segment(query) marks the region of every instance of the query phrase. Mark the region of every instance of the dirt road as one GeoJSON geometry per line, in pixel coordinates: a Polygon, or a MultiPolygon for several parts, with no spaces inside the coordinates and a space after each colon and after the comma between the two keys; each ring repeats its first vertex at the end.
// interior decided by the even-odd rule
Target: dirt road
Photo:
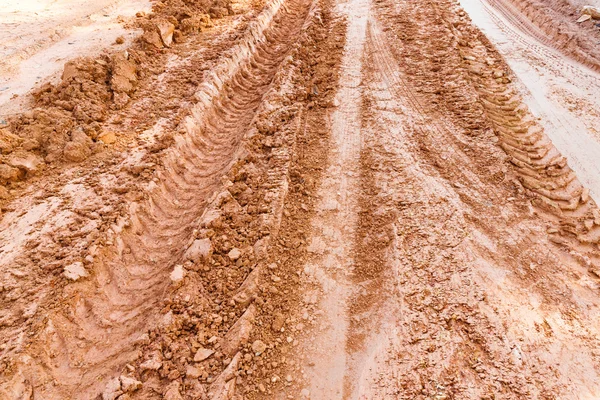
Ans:
{"type": "Polygon", "coordinates": [[[125,49],[139,33],[125,28],[122,23],[130,19],[138,12],[144,12],[150,9],[151,4],[145,0],[129,1],[107,0],[82,2],[66,0],[50,1],[29,1],[1,0],[0,5],[0,40],[1,44],[0,53],[0,116],[5,117],[24,109],[27,97],[15,102],[15,96],[23,96],[36,86],[51,80],[57,81],[65,63],[74,58],[100,52],[107,47],[113,50],[125,49]],[[119,44],[114,42],[120,36],[124,40],[119,44]]]}
{"type": "MultiPolygon", "coordinates": [[[[0,224],[0,399],[473,399],[592,399],[600,397],[600,248],[599,173],[596,160],[600,150],[597,54],[545,34],[516,3],[474,0],[450,1],[399,2],[391,0],[273,0],[265,3],[173,2],[155,3],[151,14],[138,14],[130,32],[143,36],[101,54],[86,50],[88,58],[67,63],[61,78],[20,100],[0,132],[1,219],[0,224]]],[[[572,35],[595,35],[588,25],[572,35]]]]}

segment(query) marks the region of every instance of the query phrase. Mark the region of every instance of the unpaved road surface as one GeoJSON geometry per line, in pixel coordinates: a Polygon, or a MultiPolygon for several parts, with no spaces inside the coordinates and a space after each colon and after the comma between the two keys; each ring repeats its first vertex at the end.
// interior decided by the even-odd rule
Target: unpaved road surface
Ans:
{"type": "Polygon", "coordinates": [[[128,30],[121,24],[140,12],[148,11],[152,5],[146,0],[127,1],[104,0],[98,1],[73,1],[69,0],[35,1],[1,0],[0,5],[0,58],[0,116],[5,116],[19,111],[23,106],[22,102],[10,101],[15,96],[22,96],[38,85],[59,74],[67,61],[77,57],[100,51],[112,45],[113,50],[124,49],[136,34],[135,30],[128,30]],[[120,36],[124,41],[120,44],[114,42],[120,36]]]}
{"type": "Polygon", "coordinates": [[[600,397],[600,211],[594,201],[600,199],[600,118],[598,28],[576,24],[577,4],[555,0],[534,20],[534,0],[428,0],[417,2],[385,0],[280,0],[245,2],[167,0],[151,4],[94,3],[103,13],[127,6],[130,16],[109,21],[122,38],[115,46],[103,23],[91,23],[103,42],[65,55],[65,66],[34,79],[24,67],[37,57],[53,57],[67,34],[46,42],[44,24],[84,28],[86,16],[60,2],[44,5],[41,15],[14,4],[2,22],[39,21],[40,30],[6,37],[6,79],[22,89],[2,106],[7,112],[0,123],[0,399],[594,399],[600,397]]]}

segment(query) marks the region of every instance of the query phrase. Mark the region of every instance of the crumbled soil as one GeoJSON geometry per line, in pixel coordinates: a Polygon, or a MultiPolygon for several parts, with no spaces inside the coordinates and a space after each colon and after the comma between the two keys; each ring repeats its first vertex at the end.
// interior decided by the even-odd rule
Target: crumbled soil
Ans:
{"type": "MultiPolygon", "coordinates": [[[[59,85],[47,85],[32,94],[36,107],[13,118],[1,132],[0,196],[3,213],[0,234],[0,337],[0,397],[24,399],[260,399],[404,398],[408,399],[537,398],[590,398],[599,394],[600,350],[595,320],[598,311],[600,210],[523,102],[508,65],[457,4],[449,0],[413,2],[354,0],[341,4],[328,0],[276,0],[249,4],[176,0],[155,3],[152,14],[139,14],[136,24],[144,32],[129,50],[69,61],[59,85]]],[[[548,39],[569,56],[587,49],[583,43],[564,45],[559,36],[548,39]]]]}

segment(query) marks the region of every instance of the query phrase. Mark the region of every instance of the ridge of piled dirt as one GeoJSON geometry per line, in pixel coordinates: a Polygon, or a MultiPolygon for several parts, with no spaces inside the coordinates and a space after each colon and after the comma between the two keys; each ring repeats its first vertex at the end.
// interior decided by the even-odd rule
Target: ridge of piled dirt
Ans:
{"type": "MultiPolygon", "coordinates": [[[[145,383],[132,398],[156,395],[163,392],[179,392],[183,398],[203,399],[258,398],[279,388],[292,385],[293,379],[285,379],[280,372],[290,367],[285,355],[293,344],[283,328],[290,323],[284,316],[297,306],[298,291],[288,289],[298,280],[297,271],[289,270],[285,262],[294,263],[299,255],[290,254],[288,243],[302,243],[302,232],[298,231],[295,238],[279,237],[281,215],[299,214],[307,216],[316,182],[303,180],[304,168],[318,169],[327,143],[327,133],[323,129],[323,118],[331,104],[337,74],[335,53],[342,53],[339,41],[343,27],[338,22],[332,32],[332,21],[326,4],[312,8],[301,37],[287,57],[264,100],[249,134],[244,157],[237,162],[224,180],[226,190],[217,195],[204,213],[209,222],[203,224],[188,252],[188,260],[182,266],[186,277],[172,286],[163,311],[170,321],[163,326],[152,330],[143,348],[143,356],[134,364],[136,377],[145,383]],[[315,147],[321,149],[321,157],[314,156],[315,147]],[[159,368],[149,370],[146,366],[152,363],[159,368]],[[275,249],[285,252],[285,256],[274,253],[275,249]],[[254,218],[258,211],[264,218],[254,218]]],[[[289,12],[294,14],[293,5],[288,4],[289,12]]]]}
{"type": "Polygon", "coordinates": [[[134,26],[143,28],[144,32],[129,49],[115,53],[108,50],[96,57],[86,57],[73,60],[65,64],[60,83],[55,85],[48,83],[34,91],[32,109],[21,114],[10,116],[6,122],[7,126],[0,126],[0,201],[4,204],[16,194],[15,189],[25,188],[22,182],[33,176],[44,174],[45,167],[62,168],[84,161],[94,154],[100,153],[118,140],[118,112],[129,105],[139,86],[146,84],[166,64],[173,44],[185,42],[187,36],[197,34],[205,29],[214,26],[212,20],[235,14],[231,2],[222,0],[208,1],[192,1],[171,0],[154,4],[152,14],[138,13],[134,26]],[[110,126],[116,118],[117,126],[110,126]]]}
{"type": "MultiPolygon", "coordinates": [[[[51,380],[54,373],[79,384],[76,396],[86,396],[101,386],[105,398],[136,396],[156,396],[197,398],[207,392],[211,399],[232,388],[231,372],[237,362],[248,363],[248,357],[235,356],[238,349],[249,352],[244,340],[254,312],[260,320],[265,312],[260,301],[254,303],[257,275],[265,266],[262,260],[270,236],[276,237],[288,180],[287,168],[291,160],[298,130],[304,125],[304,108],[321,110],[329,100],[336,69],[331,67],[324,50],[307,51],[307,46],[326,36],[323,20],[327,18],[314,8],[304,22],[311,5],[307,2],[292,2],[280,8],[281,2],[275,0],[252,22],[231,54],[211,68],[211,73],[194,94],[195,104],[190,107],[190,116],[180,120],[173,140],[160,142],[158,166],[138,168],[132,172],[148,183],[148,189],[125,190],[125,203],[116,215],[111,215],[112,226],[97,239],[85,259],[66,266],[64,260],[56,261],[57,271],[76,282],[64,287],[64,296],[54,293],[64,304],[43,305],[48,311],[44,319],[37,321],[34,343],[26,352],[37,355],[38,362],[53,366],[45,372],[35,365],[4,364],[4,374],[12,379],[3,386],[9,390],[33,390],[46,396],[73,394],[69,383],[52,388],[31,380],[51,380]],[[89,382],[81,376],[76,364],[59,372],[60,354],[77,359],[98,376],[109,380],[89,382]],[[138,338],[140,326],[157,326],[138,338]],[[109,377],[129,361],[120,378],[109,377]],[[163,307],[162,323],[152,316],[163,307]],[[104,343],[107,335],[115,337],[116,342],[104,343]],[[293,42],[303,30],[301,43],[293,42]],[[217,190],[211,200],[206,197],[217,190]]],[[[246,386],[249,393],[261,393],[250,381],[246,386]]],[[[335,51],[336,43],[328,42],[335,51]]]]}
{"type": "Polygon", "coordinates": [[[323,169],[327,172],[308,216],[284,216],[281,237],[299,237],[299,241],[280,244],[286,249],[279,257],[293,256],[285,266],[298,274],[296,291],[303,294],[287,316],[272,319],[277,329],[285,319],[284,331],[291,345],[284,371],[271,377],[276,380],[291,378],[288,386],[265,394],[266,398],[472,398],[573,397],[594,392],[598,365],[598,342],[593,321],[598,305],[596,300],[598,249],[595,204],[524,105],[513,84],[509,68],[454,1],[395,2],[380,0],[370,9],[369,1],[353,1],[344,6],[355,20],[347,33],[345,72],[340,91],[344,100],[330,129],[343,137],[337,147],[332,143],[323,169]],[[354,119],[357,98],[361,115],[359,128],[354,119]],[[570,358],[574,347],[586,363],[570,358]],[[563,369],[557,374],[554,357],[560,358],[563,369]],[[355,71],[359,59],[364,65],[361,75],[355,71]],[[354,171],[358,151],[359,175],[354,171]],[[369,15],[363,26],[358,16],[369,15]]]}
{"type": "Polygon", "coordinates": [[[507,64],[454,0],[395,1],[391,0],[273,0],[265,4],[174,0],[155,4],[153,14],[137,17],[144,33],[129,51],[72,61],[65,66],[62,84],[46,86],[35,94],[37,108],[13,119],[3,133],[10,148],[1,154],[5,203],[0,232],[0,336],[0,398],[221,400],[365,398],[369,399],[580,398],[600,394],[600,329],[596,322],[600,309],[600,210],[520,97],[507,64]],[[237,10],[246,7],[245,15],[216,20],[237,10]]]}
{"type": "Polygon", "coordinates": [[[546,45],[559,49],[565,54],[580,62],[596,71],[600,71],[600,51],[597,44],[600,40],[600,31],[593,20],[582,23],[575,22],[579,16],[580,9],[567,0],[540,1],[536,0],[486,0],[491,5],[500,11],[518,26],[546,45]]]}

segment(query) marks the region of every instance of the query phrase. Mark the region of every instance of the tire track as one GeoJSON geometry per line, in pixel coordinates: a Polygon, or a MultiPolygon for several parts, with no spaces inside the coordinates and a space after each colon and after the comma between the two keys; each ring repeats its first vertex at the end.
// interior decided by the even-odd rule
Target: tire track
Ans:
{"type": "Polygon", "coordinates": [[[237,159],[246,133],[276,72],[304,21],[308,8],[307,2],[284,2],[275,0],[250,25],[245,35],[224,61],[213,70],[196,94],[198,102],[180,128],[173,147],[166,153],[163,165],[155,174],[147,189],[146,200],[129,204],[130,216],[116,222],[107,240],[107,247],[96,250],[92,279],[66,287],[66,303],[59,309],[49,314],[45,327],[27,351],[46,355],[30,365],[19,363],[17,374],[36,387],[36,393],[44,393],[45,398],[88,398],[104,384],[96,378],[110,373],[136,356],[138,336],[156,322],[157,308],[169,283],[168,276],[175,264],[181,262],[182,255],[193,239],[192,231],[202,216],[211,194],[221,185],[220,178],[237,159]],[[60,378],[61,385],[49,386],[43,382],[60,378]]]}
{"type": "Polygon", "coordinates": [[[596,86],[600,85],[600,78],[594,70],[590,70],[586,65],[577,63],[574,65],[570,62],[564,60],[560,53],[556,54],[554,49],[559,50],[548,37],[541,33],[529,23],[526,23],[513,12],[506,11],[499,2],[494,1],[490,2],[482,1],[482,4],[490,17],[505,34],[515,41],[520,43],[527,48],[534,54],[538,54],[545,60],[551,60],[554,68],[558,71],[566,69],[576,77],[589,81],[594,82],[596,86]],[[499,15],[493,10],[498,10],[503,17],[506,18],[509,24],[505,23],[499,15]],[[528,38],[527,35],[533,38],[543,45],[538,44],[528,38]],[[528,25],[532,29],[526,29],[528,25]],[[521,29],[523,33],[517,30],[521,29]],[[516,29],[512,28],[513,25],[516,29]]]}
{"type": "MultiPolygon", "coordinates": [[[[543,218],[529,205],[530,193],[520,184],[521,171],[510,166],[503,139],[512,131],[525,134],[536,123],[520,114],[526,110],[512,92],[496,92],[491,82],[477,79],[495,71],[498,62],[491,53],[465,52],[478,48],[474,29],[458,34],[460,12],[447,2],[396,3],[378,0],[369,14],[362,60],[361,172],[357,189],[359,217],[354,228],[354,250],[351,255],[352,270],[325,288],[324,298],[334,297],[349,308],[346,313],[337,313],[334,326],[324,304],[325,322],[310,339],[345,364],[343,392],[311,386],[310,398],[404,398],[408,399],[537,398],[579,398],[597,394],[598,361],[595,316],[600,308],[594,286],[582,286],[593,279],[576,257],[566,259],[563,251],[548,242],[545,225],[556,217],[544,214],[543,218]],[[326,345],[345,332],[346,354],[341,358],[326,345]],[[346,294],[331,289],[344,285],[346,294]],[[561,359],[560,372],[555,367],[555,359],[561,359]]],[[[559,197],[567,209],[573,196],[580,196],[572,172],[562,168],[543,196],[559,197]]],[[[531,143],[517,143],[538,170],[558,156],[538,131],[531,143]]],[[[316,352],[301,355],[316,363],[312,370],[333,376],[330,363],[316,358],[316,352]]],[[[321,223],[312,228],[320,233],[321,223]]]]}
{"type": "MultiPolygon", "coordinates": [[[[527,242],[528,254],[550,254],[544,233],[529,233],[526,239],[516,225],[541,223],[511,204],[511,188],[503,182],[498,183],[490,170],[478,169],[477,163],[486,163],[490,169],[503,161],[497,149],[489,148],[488,153],[472,151],[479,142],[493,139],[487,134],[474,135],[472,141],[460,139],[460,126],[485,126],[488,112],[492,121],[507,108],[504,103],[495,110],[465,94],[423,91],[416,112],[411,98],[418,98],[412,93],[429,84],[463,81],[462,91],[489,88],[490,82],[471,81],[473,71],[468,66],[475,61],[485,65],[490,55],[462,53],[461,36],[445,45],[448,34],[457,23],[452,20],[444,29],[446,14],[459,15],[448,3],[429,2],[412,5],[400,5],[378,2],[380,20],[384,20],[384,31],[371,21],[367,39],[368,67],[366,96],[372,96],[364,126],[365,148],[372,147],[372,178],[379,190],[370,195],[379,215],[392,214],[394,236],[386,252],[387,265],[381,281],[389,294],[381,300],[382,332],[369,338],[380,346],[367,362],[369,373],[357,384],[361,398],[483,398],[487,396],[551,398],[555,396],[574,398],[597,392],[592,371],[569,355],[571,343],[588,358],[597,346],[592,315],[579,307],[577,319],[588,321],[590,330],[577,340],[570,329],[562,330],[554,320],[552,339],[528,331],[524,344],[520,344],[520,329],[528,329],[510,309],[527,313],[537,324],[552,317],[528,303],[527,292],[543,293],[546,307],[561,309],[564,305],[553,301],[550,294],[564,282],[574,297],[584,296],[590,307],[597,309],[592,290],[583,295],[566,274],[553,272],[553,267],[538,272],[532,281],[542,280],[544,284],[529,283],[515,276],[497,283],[485,275],[497,268],[508,272],[527,260],[511,243],[527,242]],[[422,117],[444,112],[445,103],[429,108],[436,95],[445,97],[450,111],[458,116],[440,127],[422,117]],[[547,356],[551,353],[564,359],[569,371],[557,377],[547,356]],[[417,32],[407,24],[389,22],[400,16],[416,25],[417,32]],[[407,47],[406,52],[395,56],[386,46],[407,47]],[[488,239],[504,243],[491,252],[485,243],[488,239]],[[400,32],[407,32],[406,43],[395,42],[392,38],[400,32]],[[552,289],[546,273],[562,283],[552,289]],[[515,215],[513,222],[504,221],[502,215],[515,215]],[[405,65],[414,61],[419,68],[411,69],[405,65]],[[414,79],[402,82],[400,77],[407,75],[414,79]],[[556,347],[560,342],[564,351],[557,354],[556,347]],[[487,111],[482,115],[475,112],[478,108],[487,111]],[[493,311],[483,304],[495,304],[493,311]],[[427,46],[419,47],[422,40],[427,41],[427,46]],[[464,268],[451,267],[456,262],[464,268]],[[445,320],[450,314],[456,320],[445,320]],[[460,179],[473,175],[476,179],[460,179]]],[[[518,119],[506,119],[506,129],[518,129],[518,119]]],[[[533,146],[529,149],[542,161],[545,149],[533,146]]],[[[574,261],[568,268],[581,274],[583,268],[574,261]]],[[[382,233],[387,231],[384,223],[371,229],[382,233]]],[[[474,42],[471,36],[463,39],[470,50],[474,42]]],[[[553,266],[555,261],[550,257],[543,262],[553,266]]],[[[561,185],[568,187],[569,176],[561,185]]]]}
{"type": "Polygon", "coordinates": [[[346,348],[352,339],[348,315],[349,301],[354,290],[350,278],[355,266],[353,254],[354,235],[358,221],[358,182],[361,145],[360,118],[362,87],[362,65],[363,49],[369,12],[369,0],[352,0],[343,7],[342,13],[348,20],[345,46],[341,66],[339,89],[335,100],[340,104],[331,117],[331,150],[325,175],[317,194],[319,200],[314,218],[311,222],[312,233],[308,241],[309,260],[304,267],[324,291],[319,300],[319,306],[324,312],[321,323],[328,328],[314,342],[306,345],[303,351],[311,358],[320,357],[320,362],[313,367],[305,365],[312,399],[328,399],[341,398],[349,389],[346,374],[352,367],[351,360],[347,355],[346,348]],[[322,354],[329,354],[326,359],[321,358],[322,354]]]}
{"type": "MultiPolygon", "coordinates": [[[[557,228],[551,229],[550,233],[565,237],[575,237],[578,243],[572,242],[571,246],[579,248],[591,261],[590,270],[596,270],[596,264],[599,260],[593,245],[597,243],[600,237],[599,229],[595,221],[599,212],[595,203],[589,196],[589,190],[583,187],[564,158],[545,134],[542,128],[522,102],[506,73],[508,67],[487,48],[487,41],[477,43],[470,41],[468,46],[461,46],[460,51],[470,72],[474,87],[478,89],[484,107],[492,122],[500,140],[500,145],[510,157],[510,161],[515,167],[522,185],[536,196],[538,206],[548,210],[558,217],[557,228]],[[491,59],[495,61],[488,63],[480,61],[491,59]]],[[[567,243],[561,238],[555,236],[553,240],[559,243],[567,243]]],[[[459,24],[457,36],[462,36],[461,28],[459,24]]]]}
{"type": "Polygon", "coordinates": [[[551,48],[557,49],[576,61],[585,65],[594,71],[598,71],[600,67],[598,55],[594,50],[595,46],[592,41],[596,32],[592,29],[587,30],[570,20],[565,20],[561,14],[566,11],[574,11],[572,7],[568,2],[542,6],[527,0],[505,1],[485,0],[491,6],[510,22],[527,34],[551,48]]]}

